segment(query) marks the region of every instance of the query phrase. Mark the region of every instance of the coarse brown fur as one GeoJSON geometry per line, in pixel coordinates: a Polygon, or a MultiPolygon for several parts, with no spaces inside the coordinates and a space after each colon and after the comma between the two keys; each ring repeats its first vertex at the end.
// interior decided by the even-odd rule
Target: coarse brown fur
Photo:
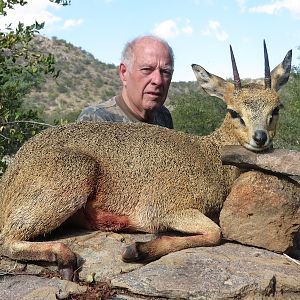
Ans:
{"type": "MultiPolygon", "coordinates": [[[[1,210],[0,215],[0,253],[13,259],[26,260],[43,260],[57,262],[60,270],[65,278],[72,279],[76,268],[76,256],[65,244],[50,242],[33,242],[34,238],[52,231],[68,219],[85,227],[100,230],[158,232],[172,230],[187,234],[182,236],[163,236],[147,243],[136,243],[128,247],[123,254],[124,261],[144,261],[156,259],[168,253],[190,247],[218,245],[222,236],[219,226],[208,218],[218,214],[233,182],[238,174],[237,168],[221,166],[220,150],[223,145],[240,144],[256,152],[269,148],[276,130],[278,101],[277,89],[251,88],[234,89],[233,84],[207,72],[201,66],[193,65],[193,69],[200,84],[209,94],[217,96],[225,101],[231,112],[227,114],[221,127],[210,135],[202,137],[190,135],[160,127],[144,124],[75,123],[46,130],[31,139],[22,146],[1,180],[0,189],[1,210]],[[258,142],[252,137],[258,132],[265,132],[258,142]]],[[[274,68],[273,74],[283,73],[285,77],[290,69],[284,68],[283,63],[274,68]]],[[[279,86],[274,78],[274,86],[279,86]]]]}

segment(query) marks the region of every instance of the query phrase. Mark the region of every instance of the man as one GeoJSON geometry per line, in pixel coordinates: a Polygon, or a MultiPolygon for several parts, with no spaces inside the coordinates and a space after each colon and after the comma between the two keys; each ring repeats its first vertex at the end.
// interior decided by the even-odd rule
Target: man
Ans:
{"type": "Polygon", "coordinates": [[[154,36],[143,36],[136,38],[126,44],[122,53],[121,62],[119,66],[119,75],[123,85],[122,90],[120,94],[101,104],[85,108],[78,117],[77,121],[98,121],[121,122],[143,122],[151,124],[155,124],[173,129],[173,124],[171,115],[169,111],[164,105],[168,92],[172,77],[174,66],[174,55],[172,50],[166,41],[154,36]]]}

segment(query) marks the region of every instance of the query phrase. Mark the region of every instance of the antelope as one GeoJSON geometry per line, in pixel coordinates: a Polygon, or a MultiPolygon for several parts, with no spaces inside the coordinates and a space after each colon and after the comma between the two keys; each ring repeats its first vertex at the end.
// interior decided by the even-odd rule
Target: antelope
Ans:
{"type": "Polygon", "coordinates": [[[279,109],[281,105],[277,91],[288,81],[291,67],[292,50],[288,52],[282,62],[270,72],[267,50],[264,42],[265,64],[265,86],[256,85],[242,86],[231,46],[230,50],[233,68],[234,82],[227,81],[207,71],[202,67],[193,63],[192,68],[200,85],[208,94],[223,99],[227,106],[227,113],[221,126],[208,136],[196,136],[153,125],[143,124],[100,123],[92,122],[74,123],[47,129],[32,138],[19,149],[13,162],[8,168],[3,176],[0,186],[1,211],[0,216],[0,254],[12,259],[55,262],[64,279],[74,280],[78,277],[76,254],[64,244],[59,242],[36,242],[34,238],[47,234],[60,226],[67,220],[71,220],[78,225],[91,230],[157,233],[171,231],[180,232],[180,235],[162,235],[148,242],[137,242],[125,248],[122,258],[125,262],[145,262],[157,259],[171,252],[191,247],[214,246],[221,242],[221,228],[211,219],[219,213],[232,184],[239,174],[237,168],[230,166],[222,166],[220,151],[224,145],[241,145],[253,151],[261,151],[270,148],[276,129],[279,109]]]}

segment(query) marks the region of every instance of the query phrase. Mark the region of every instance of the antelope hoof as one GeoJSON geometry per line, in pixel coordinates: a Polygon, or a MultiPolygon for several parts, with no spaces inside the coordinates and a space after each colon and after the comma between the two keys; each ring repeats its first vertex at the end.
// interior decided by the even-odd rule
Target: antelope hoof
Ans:
{"type": "Polygon", "coordinates": [[[66,268],[61,268],[60,267],[59,272],[63,278],[63,279],[75,282],[78,282],[79,280],[79,276],[77,271],[72,267],[64,267],[66,268]]]}
{"type": "Polygon", "coordinates": [[[125,262],[136,262],[143,261],[144,259],[144,258],[141,254],[139,250],[139,244],[142,244],[138,242],[136,242],[126,247],[122,255],[122,260],[125,262]]]}

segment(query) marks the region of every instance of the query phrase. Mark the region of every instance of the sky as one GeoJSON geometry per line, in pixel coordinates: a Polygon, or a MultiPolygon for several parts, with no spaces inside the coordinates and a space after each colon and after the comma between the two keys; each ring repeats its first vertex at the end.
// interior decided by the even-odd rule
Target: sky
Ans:
{"type": "Polygon", "coordinates": [[[239,72],[241,78],[258,78],[264,76],[263,39],[265,39],[268,48],[270,65],[271,69],[281,62],[288,50],[293,49],[293,65],[299,66],[300,26],[300,0],[153,0],[149,1],[143,0],[71,0],[71,6],[62,6],[54,4],[47,0],[27,0],[28,4],[23,7],[17,7],[6,16],[0,18],[0,27],[3,31],[5,24],[17,25],[18,20],[28,25],[36,21],[40,22],[45,21],[45,27],[40,33],[50,38],[55,37],[65,40],[89,52],[96,58],[105,63],[119,64],[121,52],[126,42],[138,36],[146,34],[153,34],[165,39],[173,49],[175,56],[175,69],[172,81],[194,81],[195,77],[191,68],[191,64],[195,63],[200,65],[208,71],[225,79],[233,76],[232,72],[229,49],[229,45],[232,45],[239,72]]]}

